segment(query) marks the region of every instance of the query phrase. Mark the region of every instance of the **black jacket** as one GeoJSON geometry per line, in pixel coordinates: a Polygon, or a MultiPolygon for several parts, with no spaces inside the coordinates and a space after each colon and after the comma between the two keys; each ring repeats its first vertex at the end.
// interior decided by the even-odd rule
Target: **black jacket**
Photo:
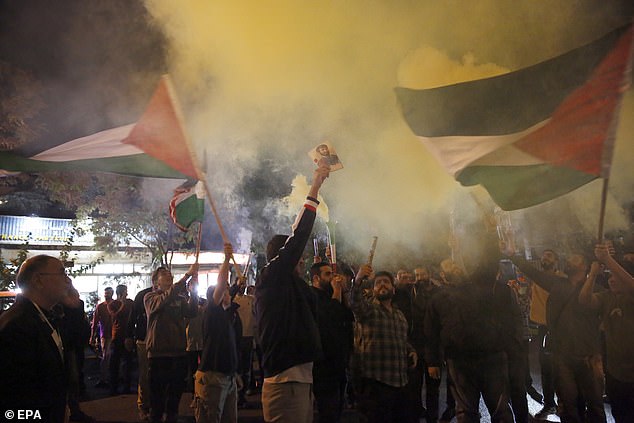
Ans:
{"type": "Polygon", "coordinates": [[[313,288],[318,305],[318,324],[324,357],[314,363],[313,372],[314,392],[325,391],[330,391],[334,388],[339,387],[340,383],[346,379],[346,373],[353,345],[353,326],[354,316],[351,310],[340,302],[332,298],[332,293],[318,288],[313,288]]]}
{"type": "Polygon", "coordinates": [[[476,275],[472,277],[473,282],[458,286],[444,286],[432,298],[425,317],[425,359],[429,366],[439,367],[443,358],[463,358],[476,357],[506,350],[514,344],[521,341],[521,314],[510,289],[507,285],[497,282],[494,275],[476,275]]]}
{"type": "Polygon", "coordinates": [[[279,252],[261,271],[256,282],[255,297],[255,305],[258,328],[258,336],[263,355],[263,371],[265,377],[273,376],[296,365],[313,362],[321,357],[321,344],[316,319],[316,301],[311,289],[303,279],[294,274],[294,270],[302,255],[311,233],[316,214],[314,207],[307,203],[301,210],[293,227],[293,232],[279,252]]]}
{"type": "MultiPolygon", "coordinates": [[[[42,422],[63,422],[66,403],[67,381],[63,360],[53,338],[51,329],[31,301],[20,295],[13,306],[0,316],[0,391],[0,410],[39,410],[41,414],[42,422]]],[[[47,316],[54,326],[53,316],[47,316]]]]}
{"type": "Polygon", "coordinates": [[[242,324],[239,316],[237,312],[239,305],[232,302],[230,306],[225,310],[221,304],[217,305],[213,303],[213,299],[209,299],[208,305],[205,308],[203,320],[203,348],[199,370],[202,371],[213,371],[223,373],[229,375],[236,373],[238,369],[238,361],[239,341],[242,335],[242,324]]]}

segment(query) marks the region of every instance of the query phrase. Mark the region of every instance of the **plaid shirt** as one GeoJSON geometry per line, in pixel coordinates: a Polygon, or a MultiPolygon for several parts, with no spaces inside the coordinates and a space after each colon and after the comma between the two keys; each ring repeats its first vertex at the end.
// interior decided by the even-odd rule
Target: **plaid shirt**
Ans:
{"type": "Polygon", "coordinates": [[[401,387],[407,385],[408,354],[415,351],[407,341],[408,324],[403,314],[398,308],[394,307],[390,310],[381,305],[378,301],[372,298],[368,299],[363,298],[362,290],[356,283],[352,292],[352,309],[356,319],[355,338],[355,363],[360,376],[378,381],[390,386],[401,387]]]}

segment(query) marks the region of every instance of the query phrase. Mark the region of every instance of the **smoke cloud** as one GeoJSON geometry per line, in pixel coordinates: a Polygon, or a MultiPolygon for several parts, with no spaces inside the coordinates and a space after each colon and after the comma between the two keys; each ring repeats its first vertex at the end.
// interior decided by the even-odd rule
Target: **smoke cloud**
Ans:
{"type": "MultiPolygon", "coordinates": [[[[588,42],[632,18],[628,1],[581,2],[488,0],[475,2],[395,1],[298,2],[290,0],[262,2],[244,0],[175,2],[167,0],[146,0],[146,7],[168,37],[168,65],[185,111],[186,124],[199,155],[207,156],[209,178],[223,215],[252,230],[254,238],[264,240],[275,232],[288,233],[287,218],[296,213],[296,206],[311,181],[297,175],[310,175],[314,167],[305,152],[327,139],[335,146],[345,169],[334,173],[323,185],[322,196],[329,207],[327,219],[338,221],[337,240],[346,246],[350,260],[366,258],[373,235],[379,237],[375,266],[395,268],[449,255],[450,211],[463,229],[478,223],[480,210],[471,193],[478,189],[460,187],[434,160],[408,129],[399,111],[393,89],[399,85],[420,88],[438,86],[504,73],[544,60],[588,42]],[[261,205],[262,214],[245,216],[243,209],[247,200],[261,205]],[[245,189],[255,195],[245,199],[245,189]]],[[[596,225],[599,196],[595,182],[561,200],[510,214],[515,225],[541,242],[551,228],[562,221],[575,222],[575,228],[592,233],[596,225]],[[553,207],[566,209],[567,216],[552,216],[553,207]]],[[[631,90],[627,93],[617,139],[608,223],[614,229],[628,225],[621,205],[630,200],[634,191],[627,161],[632,155],[633,122],[634,101],[631,90]]],[[[326,230],[318,223],[316,231],[326,230]]]]}

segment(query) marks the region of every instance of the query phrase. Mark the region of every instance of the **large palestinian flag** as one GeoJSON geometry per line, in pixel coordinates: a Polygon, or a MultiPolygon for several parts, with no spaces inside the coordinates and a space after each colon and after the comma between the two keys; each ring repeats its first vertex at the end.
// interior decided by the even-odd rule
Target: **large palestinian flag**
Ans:
{"type": "Polygon", "coordinates": [[[5,171],[30,172],[59,171],[85,171],[106,172],[137,176],[173,178],[197,177],[193,155],[183,128],[179,108],[168,77],[163,76],[144,113],[136,123],[103,131],[67,142],[29,157],[24,157],[11,152],[0,152],[0,169],[5,171]]]}
{"type": "Polygon", "coordinates": [[[483,185],[497,204],[504,210],[525,208],[563,195],[599,177],[608,177],[622,94],[629,88],[632,57],[632,24],[609,33],[596,41],[544,62],[517,71],[494,77],[430,89],[416,90],[399,87],[395,90],[405,118],[413,131],[446,170],[464,186],[483,185]]]}

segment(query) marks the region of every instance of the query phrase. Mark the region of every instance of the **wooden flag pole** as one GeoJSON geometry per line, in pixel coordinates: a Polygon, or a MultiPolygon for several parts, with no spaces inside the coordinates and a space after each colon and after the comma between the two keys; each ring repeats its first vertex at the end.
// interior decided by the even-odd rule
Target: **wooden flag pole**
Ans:
{"type": "MultiPolygon", "coordinates": [[[[222,237],[224,243],[230,243],[230,242],[224,230],[224,228],[221,222],[212,197],[208,188],[205,175],[196,167],[196,171],[200,179],[203,183],[205,194],[208,200],[209,204],[222,237]]],[[[235,266],[238,277],[242,279],[243,274],[232,253],[231,259],[235,266]]]]}
{"type": "Polygon", "coordinates": [[[599,217],[598,238],[598,242],[601,243],[603,242],[604,232],[604,226],[605,214],[607,202],[607,196],[608,190],[609,178],[604,178],[603,183],[601,196],[600,213],[599,217]]]}
{"type": "Polygon", "coordinates": [[[198,233],[197,237],[196,250],[195,263],[199,263],[199,256],[201,247],[202,233],[202,228],[203,222],[201,221],[198,226],[198,233]]]}
{"type": "MultiPolygon", "coordinates": [[[[185,146],[193,164],[196,175],[199,180],[202,181],[206,196],[223,240],[225,244],[230,243],[228,238],[225,232],[216,209],[215,204],[209,190],[204,172],[200,168],[199,163],[192,147],[192,144],[183,125],[184,120],[181,113],[180,105],[176,96],[174,95],[175,91],[170,79],[166,77],[166,85],[171,99],[175,106],[176,117],[185,141],[185,146]]],[[[231,258],[235,266],[238,277],[242,278],[242,273],[232,253],[231,258]]]]}

